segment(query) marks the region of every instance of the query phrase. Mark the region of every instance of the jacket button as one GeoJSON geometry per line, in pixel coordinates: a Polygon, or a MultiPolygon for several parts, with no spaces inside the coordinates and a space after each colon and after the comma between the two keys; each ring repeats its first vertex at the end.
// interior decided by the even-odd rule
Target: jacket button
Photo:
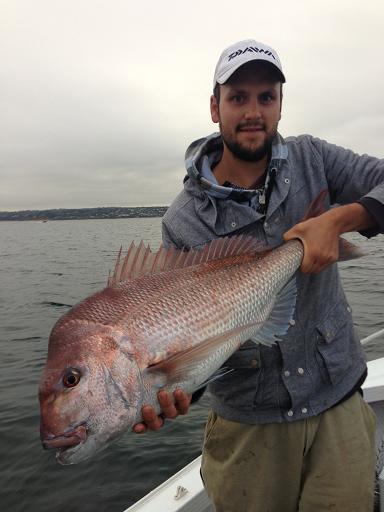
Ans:
{"type": "Polygon", "coordinates": [[[292,417],[294,413],[293,412],[292,410],[289,410],[287,413],[288,416],[291,417],[292,417]]]}
{"type": "Polygon", "coordinates": [[[290,371],[286,370],[285,372],[284,370],[284,375],[285,377],[289,377],[290,375],[290,371]]]}
{"type": "Polygon", "coordinates": [[[231,227],[234,228],[236,227],[236,222],[231,222],[231,227]]]}
{"type": "Polygon", "coordinates": [[[258,360],[256,359],[252,359],[250,363],[250,364],[252,368],[256,368],[258,365],[258,360]]]}
{"type": "Polygon", "coordinates": [[[304,369],[300,367],[297,369],[297,372],[301,375],[305,374],[304,373],[304,369]]]}
{"type": "Polygon", "coordinates": [[[304,414],[306,414],[308,411],[306,407],[305,407],[301,409],[301,412],[304,414]]]}

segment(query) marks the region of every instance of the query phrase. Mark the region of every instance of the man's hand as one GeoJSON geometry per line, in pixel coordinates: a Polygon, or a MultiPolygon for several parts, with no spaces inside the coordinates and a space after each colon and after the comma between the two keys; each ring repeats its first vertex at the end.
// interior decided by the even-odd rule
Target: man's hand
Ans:
{"type": "Polygon", "coordinates": [[[329,265],[337,261],[339,254],[339,232],[335,225],[320,216],[304,221],[296,225],[284,234],[284,240],[298,239],[303,243],[304,249],[304,255],[300,270],[304,273],[317,273],[321,271],[329,265]]]}
{"type": "Polygon", "coordinates": [[[159,405],[161,406],[162,414],[158,416],[152,406],[147,405],[142,408],[142,416],[144,421],[133,426],[133,432],[138,433],[143,433],[149,430],[158,430],[163,426],[165,419],[171,419],[175,418],[179,415],[185,415],[188,411],[192,397],[180,389],[174,391],[173,396],[164,391],[160,391],[158,394],[159,405]]]}
{"type": "Polygon", "coordinates": [[[304,249],[304,257],[300,269],[304,273],[317,273],[321,271],[329,265],[337,261],[339,256],[339,237],[343,233],[365,229],[374,225],[375,221],[364,207],[356,202],[348,205],[337,207],[330,210],[317,217],[311,218],[295,225],[283,235],[284,240],[299,239],[303,243],[304,249]]]}

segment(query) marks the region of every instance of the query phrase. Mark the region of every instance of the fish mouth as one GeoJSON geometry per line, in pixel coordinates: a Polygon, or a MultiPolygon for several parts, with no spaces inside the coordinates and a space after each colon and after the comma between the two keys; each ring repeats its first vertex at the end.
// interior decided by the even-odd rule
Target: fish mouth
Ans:
{"type": "Polygon", "coordinates": [[[47,432],[42,439],[42,444],[45,449],[57,449],[62,452],[68,449],[86,441],[87,437],[87,429],[85,424],[81,424],[76,427],[68,431],[58,435],[54,435],[47,432]]]}

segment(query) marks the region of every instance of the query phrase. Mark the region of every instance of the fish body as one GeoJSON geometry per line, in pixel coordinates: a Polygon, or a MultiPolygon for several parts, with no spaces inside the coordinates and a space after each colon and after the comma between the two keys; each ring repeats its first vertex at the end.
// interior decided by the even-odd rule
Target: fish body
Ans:
{"type": "Polygon", "coordinates": [[[71,309],[55,325],[50,336],[47,362],[40,385],[41,436],[44,447],[58,449],[57,460],[64,464],[76,463],[89,457],[141,420],[141,407],[147,403],[160,412],[156,393],[161,389],[172,391],[178,387],[190,393],[202,386],[246,340],[252,339],[257,343],[271,344],[286,333],[294,312],[296,292],[294,274],[302,262],[303,250],[302,243],[295,239],[273,250],[261,249],[252,238],[241,236],[212,242],[202,251],[186,252],[162,249],[152,254],[143,245],[131,248],[124,262],[117,262],[114,276],[105,289],[89,297],[71,309]]]}

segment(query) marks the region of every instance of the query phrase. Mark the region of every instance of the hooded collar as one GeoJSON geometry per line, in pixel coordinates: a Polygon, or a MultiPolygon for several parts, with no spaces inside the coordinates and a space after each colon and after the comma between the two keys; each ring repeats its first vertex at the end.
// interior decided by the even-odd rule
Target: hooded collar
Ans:
{"type": "Polygon", "coordinates": [[[188,177],[195,181],[202,190],[204,188],[206,195],[220,199],[232,199],[238,202],[246,202],[255,207],[265,207],[269,186],[278,173],[284,162],[288,157],[288,148],[280,134],[277,134],[272,144],[271,153],[271,158],[268,167],[265,183],[262,188],[254,189],[245,189],[219,185],[211,169],[220,161],[223,151],[223,143],[220,133],[214,133],[207,137],[196,141],[188,147],[185,158],[188,177]]]}

